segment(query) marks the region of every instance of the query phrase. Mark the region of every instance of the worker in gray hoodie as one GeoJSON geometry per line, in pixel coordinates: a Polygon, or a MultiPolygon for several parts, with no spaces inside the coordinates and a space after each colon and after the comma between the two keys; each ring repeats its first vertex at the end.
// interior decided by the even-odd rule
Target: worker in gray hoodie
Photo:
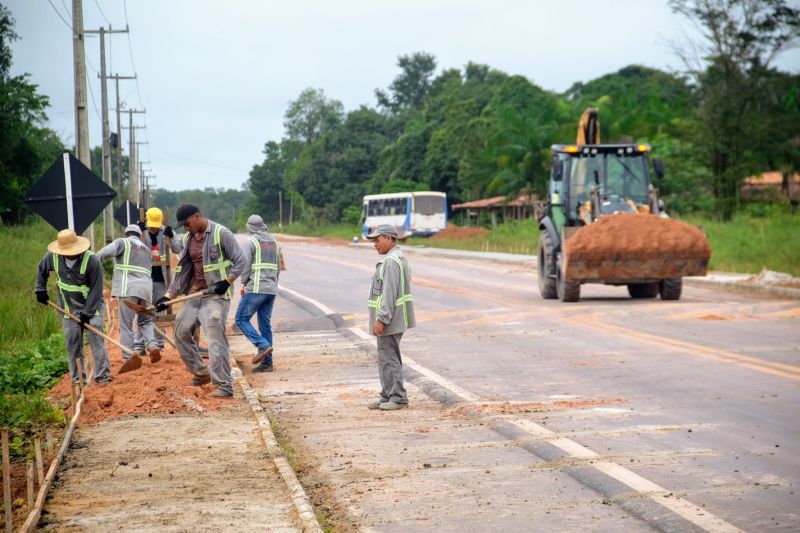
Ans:
{"type": "Polygon", "coordinates": [[[132,356],[123,352],[124,363],[120,373],[138,369],[142,364],[138,356],[147,352],[152,364],[161,360],[161,353],[154,335],[152,314],[135,311],[123,303],[126,298],[140,305],[147,306],[152,302],[151,253],[149,247],[141,240],[142,232],[136,223],[125,227],[125,236],[115,240],[98,251],[97,255],[101,262],[114,257],[114,266],[111,296],[119,298],[119,319],[120,342],[138,355],[132,356]],[[140,337],[136,340],[133,328],[134,321],[136,321],[140,337]]]}
{"type": "Polygon", "coordinates": [[[205,291],[207,295],[184,302],[176,318],[175,327],[175,338],[178,350],[187,369],[195,376],[191,384],[198,387],[211,382],[217,389],[211,396],[222,398],[233,397],[233,383],[228,342],[225,331],[231,296],[231,287],[234,281],[245,270],[247,261],[233,233],[227,228],[203,216],[198,207],[192,204],[181,204],[176,213],[178,224],[187,230],[183,249],[179,256],[174,278],[165,296],[158,301],[157,310],[162,311],[169,306],[169,301],[177,295],[205,291]],[[210,367],[201,359],[196,341],[193,335],[198,326],[203,328],[208,345],[210,367]]]}
{"type": "Polygon", "coordinates": [[[243,285],[241,298],[235,317],[235,323],[250,342],[255,345],[257,352],[251,363],[255,366],[252,372],[273,372],[273,341],[271,325],[271,317],[277,292],[280,271],[285,269],[281,248],[269,232],[261,216],[254,214],[247,219],[247,229],[250,236],[243,248],[247,261],[247,267],[243,273],[241,279],[243,285]],[[258,331],[253,327],[250,321],[255,313],[257,315],[258,331]]]}

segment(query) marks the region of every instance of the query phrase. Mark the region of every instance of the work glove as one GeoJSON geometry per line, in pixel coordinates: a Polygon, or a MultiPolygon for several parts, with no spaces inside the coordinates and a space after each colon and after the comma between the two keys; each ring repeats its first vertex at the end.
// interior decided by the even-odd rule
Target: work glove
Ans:
{"type": "Polygon", "coordinates": [[[35,291],[36,297],[37,302],[44,305],[47,305],[49,298],[48,294],[46,290],[42,290],[40,291],[35,291]]]}
{"type": "Polygon", "coordinates": [[[169,304],[170,300],[165,296],[163,296],[156,301],[156,306],[155,308],[157,312],[162,312],[166,310],[169,306],[169,304]]]}
{"type": "Polygon", "coordinates": [[[141,221],[138,221],[137,224],[138,226],[144,235],[144,232],[147,231],[147,227],[145,222],[141,221]]]}
{"type": "Polygon", "coordinates": [[[164,227],[164,236],[170,239],[174,238],[174,232],[172,227],[168,225],[164,227]]]}
{"type": "Polygon", "coordinates": [[[81,311],[78,316],[80,320],[81,326],[89,324],[94,315],[86,311],[81,311]]]}
{"type": "Polygon", "coordinates": [[[223,279],[213,284],[209,289],[214,293],[218,295],[222,295],[226,293],[231,284],[226,280],[228,279],[223,279]]]}

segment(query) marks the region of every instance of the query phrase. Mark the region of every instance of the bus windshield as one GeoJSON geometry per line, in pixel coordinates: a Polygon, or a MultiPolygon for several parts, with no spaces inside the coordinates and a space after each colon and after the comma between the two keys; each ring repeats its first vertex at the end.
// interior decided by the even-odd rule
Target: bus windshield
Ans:
{"type": "Polygon", "coordinates": [[[431,215],[444,213],[445,207],[445,202],[443,198],[438,196],[414,196],[414,212],[418,214],[427,215],[431,215]]]}

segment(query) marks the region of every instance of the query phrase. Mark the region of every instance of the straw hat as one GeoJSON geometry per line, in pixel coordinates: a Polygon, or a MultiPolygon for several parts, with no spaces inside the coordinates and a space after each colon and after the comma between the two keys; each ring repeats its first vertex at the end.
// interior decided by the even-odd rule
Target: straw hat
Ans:
{"type": "Polygon", "coordinates": [[[48,246],[48,251],[61,255],[68,256],[78,255],[90,248],[90,243],[89,239],[77,235],[73,229],[64,229],[59,232],[55,241],[51,242],[48,246]]]}

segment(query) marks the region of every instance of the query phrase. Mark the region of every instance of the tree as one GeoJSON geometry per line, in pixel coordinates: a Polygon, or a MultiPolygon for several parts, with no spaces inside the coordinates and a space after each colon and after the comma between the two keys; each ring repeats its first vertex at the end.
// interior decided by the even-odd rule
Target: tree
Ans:
{"type": "Polygon", "coordinates": [[[14,21],[9,10],[0,4],[0,217],[4,223],[16,224],[22,221],[29,212],[22,198],[31,185],[64,148],[63,144],[54,132],[42,126],[47,118],[45,111],[49,104],[48,98],[38,93],[36,85],[29,82],[27,74],[10,78],[9,72],[12,61],[10,43],[18,38],[13,30],[14,21]]]}
{"type": "Polygon", "coordinates": [[[286,135],[289,140],[298,141],[309,145],[326,132],[340,125],[343,117],[343,107],[340,101],[326,98],[323,89],[306,88],[297,99],[291,102],[285,114],[284,126],[286,131],[286,135]]]}
{"type": "Polygon", "coordinates": [[[291,161],[287,160],[287,153],[281,143],[270,141],[265,144],[263,152],[265,156],[264,163],[254,166],[250,173],[248,185],[253,197],[250,207],[267,221],[279,221],[280,208],[279,203],[281,196],[286,195],[286,188],[284,182],[284,177],[291,161]]]}
{"type": "Polygon", "coordinates": [[[696,81],[700,99],[694,144],[706,154],[706,160],[713,177],[713,190],[717,203],[717,213],[724,220],[731,219],[738,205],[740,184],[743,177],[762,170],[758,146],[764,142],[754,138],[754,133],[771,131],[758,109],[767,80],[774,71],[769,65],[779,53],[798,42],[800,35],[800,9],[790,6],[786,0],[670,0],[672,9],[692,20],[702,30],[702,41],[688,45],[674,44],[675,49],[696,81]]]}
{"type": "Polygon", "coordinates": [[[431,79],[436,67],[436,61],[434,56],[425,52],[418,52],[411,55],[403,55],[398,58],[397,66],[402,70],[389,86],[388,93],[376,88],[375,93],[379,106],[395,113],[408,109],[417,110],[422,109],[426,103],[431,90],[431,79]]]}

